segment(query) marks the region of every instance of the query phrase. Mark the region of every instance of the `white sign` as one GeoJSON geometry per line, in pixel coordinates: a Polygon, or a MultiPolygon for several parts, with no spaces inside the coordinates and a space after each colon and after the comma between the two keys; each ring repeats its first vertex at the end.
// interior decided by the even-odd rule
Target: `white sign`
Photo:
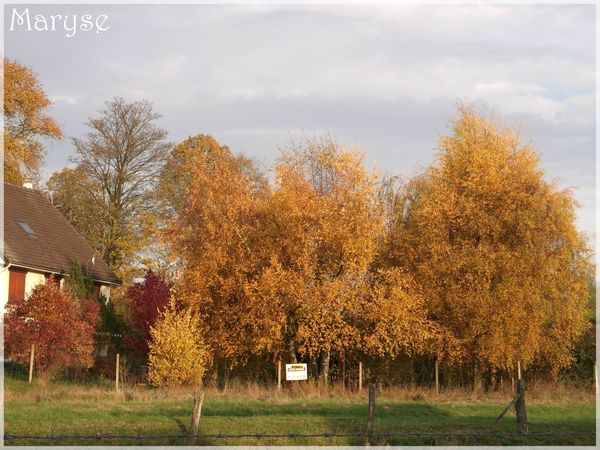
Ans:
{"type": "Polygon", "coordinates": [[[307,364],[286,364],[286,381],[303,380],[307,380],[307,364]]]}

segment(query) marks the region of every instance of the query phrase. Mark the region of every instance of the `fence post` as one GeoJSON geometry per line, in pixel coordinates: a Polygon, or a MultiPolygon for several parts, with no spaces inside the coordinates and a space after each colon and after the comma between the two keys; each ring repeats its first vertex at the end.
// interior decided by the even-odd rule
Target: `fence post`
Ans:
{"type": "Polygon", "coordinates": [[[197,436],[201,414],[201,410],[203,402],[204,396],[204,392],[199,395],[196,393],[194,396],[194,405],[192,415],[191,429],[190,432],[192,435],[197,436]]]}
{"type": "Polygon", "coordinates": [[[278,360],[277,369],[277,388],[280,392],[282,388],[281,379],[281,360],[278,360]]]}
{"type": "Polygon", "coordinates": [[[439,394],[439,364],[437,359],[436,357],[435,364],[435,380],[436,394],[439,394]]]}
{"type": "Polygon", "coordinates": [[[361,392],[362,388],[362,362],[359,362],[359,376],[358,387],[358,391],[361,392]]]}
{"type": "Polygon", "coordinates": [[[341,374],[342,390],[345,390],[345,352],[343,351],[340,358],[340,368],[341,374]]]}
{"type": "Polygon", "coordinates": [[[521,375],[521,365],[519,360],[517,363],[517,380],[520,380],[522,378],[521,375]]]}
{"type": "Polygon", "coordinates": [[[519,397],[515,403],[515,407],[517,419],[517,432],[521,434],[528,434],[528,429],[527,418],[525,400],[525,382],[522,378],[517,381],[517,393],[519,397]]]}
{"type": "Polygon", "coordinates": [[[119,388],[119,368],[120,364],[119,362],[120,358],[120,354],[118,352],[116,355],[116,360],[115,379],[115,383],[116,389],[118,392],[119,388]]]}
{"type": "Polygon", "coordinates": [[[369,386],[368,412],[367,427],[367,445],[368,441],[369,435],[372,435],[374,430],[375,408],[376,386],[373,382],[369,386]]]}
{"type": "Polygon", "coordinates": [[[34,362],[35,345],[33,343],[31,347],[30,357],[29,374],[29,378],[28,382],[31,383],[32,383],[33,366],[34,362]]]}

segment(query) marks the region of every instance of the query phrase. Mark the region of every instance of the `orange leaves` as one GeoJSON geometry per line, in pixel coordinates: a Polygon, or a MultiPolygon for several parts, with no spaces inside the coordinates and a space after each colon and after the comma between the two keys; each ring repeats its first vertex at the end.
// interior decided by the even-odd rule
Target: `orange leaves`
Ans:
{"type": "Polygon", "coordinates": [[[329,138],[293,144],[276,163],[273,189],[269,188],[242,158],[233,155],[211,138],[198,136],[189,139],[176,147],[167,166],[171,174],[165,181],[185,179],[183,185],[167,188],[179,195],[171,204],[177,206],[165,231],[178,255],[185,260],[186,272],[181,284],[182,298],[200,310],[213,350],[217,355],[241,361],[251,353],[267,352],[295,359],[299,354],[317,358],[320,354],[361,348],[366,353],[393,355],[405,350],[420,351],[432,328],[423,314],[422,301],[416,298],[413,284],[396,270],[374,275],[371,270],[376,261],[377,247],[383,235],[383,207],[378,195],[379,177],[364,168],[362,155],[356,151],[344,148],[329,138]]]}
{"type": "Polygon", "coordinates": [[[354,351],[374,357],[427,354],[455,363],[500,368],[512,368],[518,359],[525,365],[543,359],[557,369],[568,362],[570,348],[586,326],[583,318],[589,273],[588,248],[574,226],[574,202],[570,194],[545,181],[535,153],[495,120],[490,120],[462,107],[449,135],[441,139],[438,160],[422,175],[400,186],[391,180],[382,183],[376,173],[364,169],[362,153],[341,146],[329,137],[292,143],[276,162],[272,188],[245,158],[236,156],[209,137],[192,137],[177,147],[168,166],[176,171],[164,180],[183,180],[182,184],[170,187],[173,209],[164,233],[187,268],[181,284],[182,297],[201,313],[214,353],[240,363],[251,354],[268,353],[293,360],[299,356],[326,361],[333,355],[354,351]]]}
{"type": "Polygon", "coordinates": [[[460,363],[466,357],[494,368],[510,368],[518,360],[527,363],[543,357],[554,368],[562,366],[584,323],[583,308],[589,261],[585,243],[574,226],[574,202],[569,192],[561,191],[543,179],[543,172],[538,166],[538,157],[528,145],[522,145],[512,131],[502,127],[498,120],[486,118],[463,106],[452,124],[452,134],[441,139],[438,158],[417,187],[408,208],[408,216],[401,227],[410,248],[395,259],[406,261],[414,267],[417,280],[427,296],[429,313],[447,331],[445,347],[463,347],[451,358],[460,363]],[[553,352],[545,350],[556,340],[562,341],[559,345],[552,344],[553,352]],[[558,330],[577,330],[568,336],[558,330]],[[551,320],[559,314],[563,321],[551,320]]]}
{"type": "Polygon", "coordinates": [[[259,199],[266,184],[249,159],[232,155],[228,148],[220,145],[211,137],[199,135],[188,139],[174,148],[167,162],[159,188],[165,221],[162,233],[174,256],[182,261],[184,268],[183,275],[185,282],[180,287],[181,299],[198,311],[207,330],[207,342],[219,356],[237,358],[251,347],[247,336],[247,329],[253,325],[246,320],[244,301],[245,284],[263,258],[260,238],[257,233],[261,212],[259,199]]]}
{"type": "Polygon", "coordinates": [[[28,68],[16,62],[4,58],[4,177],[5,182],[20,184],[26,179],[38,181],[39,172],[43,163],[44,151],[40,138],[59,139],[63,136],[59,125],[47,114],[51,103],[34,73],[28,68]]]}
{"type": "Polygon", "coordinates": [[[276,164],[276,184],[272,202],[275,210],[285,212],[282,217],[288,221],[279,227],[293,232],[286,234],[286,240],[295,240],[301,247],[306,257],[312,259],[308,264],[322,277],[338,277],[344,272],[364,272],[374,257],[376,240],[381,226],[381,216],[376,195],[377,177],[364,168],[362,155],[357,152],[343,148],[330,139],[307,141],[302,145],[296,144],[276,164]]]}
{"type": "Polygon", "coordinates": [[[351,320],[351,312],[358,295],[357,287],[362,284],[374,259],[376,242],[382,224],[376,193],[377,177],[365,169],[360,153],[342,147],[330,138],[319,140],[308,140],[299,144],[295,143],[278,161],[275,168],[275,187],[267,208],[271,215],[274,230],[272,248],[279,264],[296,275],[304,287],[305,297],[299,302],[296,314],[288,319],[292,321],[295,334],[289,337],[301,353],[313,356],[332,350],[340,351],[353,346],[359,341],[360,331],[351,320]]]}

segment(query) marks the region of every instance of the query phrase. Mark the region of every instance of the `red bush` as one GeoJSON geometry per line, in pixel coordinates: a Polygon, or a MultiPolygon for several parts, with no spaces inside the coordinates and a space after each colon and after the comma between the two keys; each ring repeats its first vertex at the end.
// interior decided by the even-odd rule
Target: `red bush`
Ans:
{"type": "Polygon", "coordinates": [[[170,296],[170,286],[158,275],[151,271],[148,271],[145,276],[143,282],[137,283],[127,291],[127,296],[131,301],[131,311],[132,315],[131,324],[131,332],[125,336],[123,342],[125,347],[131,350],[137,355],[141,357],[146,358],[149,351],[148,344],[150,337],[150,327],[155,324],[160,313],[164,310],[168,303],[170,296]]]}
{"type": "Polygon", "coordinates": [[[93,361],[95,327],[99,317],[99,306],[94,300],[77,301],[61,290],[52,281],[36,286],[27,298],[7,304],[4,324],[5,352],[7,357],[25,364],[29,363],[31,345],[35,344],[35,368],[43,377],[50,377],[64,367],[92,367],[93,361]]]}

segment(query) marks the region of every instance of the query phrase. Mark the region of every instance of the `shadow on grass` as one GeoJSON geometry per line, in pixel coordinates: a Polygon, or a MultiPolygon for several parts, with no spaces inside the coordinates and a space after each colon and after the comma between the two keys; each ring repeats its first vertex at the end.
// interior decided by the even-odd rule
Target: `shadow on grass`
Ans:
{"type": "MultiPolygon", "coordinates": [[[[98,439],[80,440],[67,438],[58,440],[7,440],[6,445],[228,445],[365,445],[364,437],[295,437],[263,438],[253,437],[224,439],[213,437],[186,437],[193,401],[102,401],[98,404],[81,401],[64,402],[54,400],[15,406],[5,431],[17,434],[28,434],[17,429],[30,431],[32,423],[37,426],[29,434],[47,434],[43,430],[53,429],[58,434],[95,434],[97,429],[108,435],[141,434],[132,439],[103,436],[98,439]],[[143,435],[169,435],[169,438],[145,439],[143,435]],[[69,433],[69,429],[78,431],[69,433]]],[[[251,434],[256,433],[279,434],[297,433],[304,434],[351,434],[365,432],[368,408],[366,400],[330,399],[296,399],[272,402],[253,400],[236,401],[208,398],[204,405],[200,427],[200,434],[251,434]]],[[[472,403],[435,403],[420,401],[394,401],[388,398],[377,402],[376,410],[375,433],[484,433],[505,405],[480,402],[472,403]]],[[[373,436],[368,443],[375,445],[595,445],[595,436],[511,437],[480,437],[413,436],[373,436]]],[[[578,404],[553,406],[528,406],[530,432],[589,432],[595,430],[595,414],[588,409],[582,413],[578,404]]],[[[515,417],[509,412],[496,427],[495,431],[501,433],[514,433],[516,428],[515,417]]]]}

